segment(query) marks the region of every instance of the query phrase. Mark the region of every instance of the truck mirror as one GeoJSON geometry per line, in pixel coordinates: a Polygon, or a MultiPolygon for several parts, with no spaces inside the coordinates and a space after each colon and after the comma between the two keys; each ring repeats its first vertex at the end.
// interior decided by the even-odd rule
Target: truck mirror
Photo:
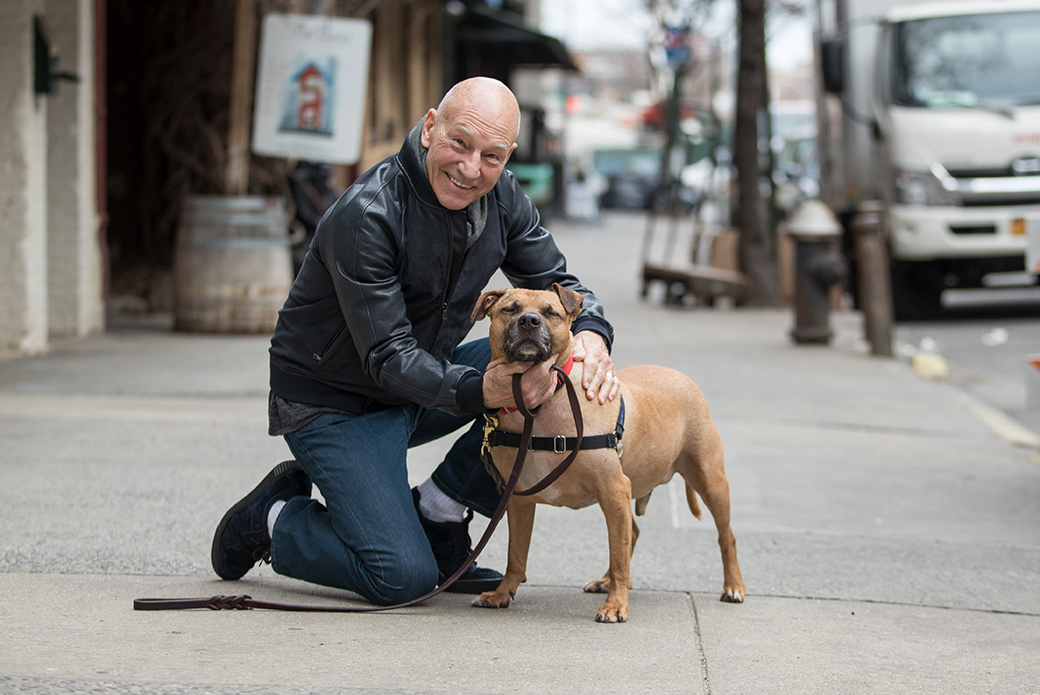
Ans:
{"type": "Polygon", "coordinates": [[[821,45],[822,75],[824,89],[828,92],[838,94],[844,91],[844,67],[845,43],[842,37],[830,37],[822,40],[821,45]]]}

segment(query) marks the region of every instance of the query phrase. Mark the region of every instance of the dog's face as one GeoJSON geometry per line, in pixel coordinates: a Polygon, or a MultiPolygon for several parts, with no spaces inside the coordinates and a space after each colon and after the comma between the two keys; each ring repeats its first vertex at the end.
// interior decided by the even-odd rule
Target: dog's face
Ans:
{"type": "Polygon", "coordinates": [[[554,283],[552,291],[544,291],[520,289],[488,291],[481,295],[470,318],[474,323],[488,315],[493,323],[488,334],[493,357],[491,365],[507,362],[539,362],[557,353],[561,362],[566,360],[571,351],[571,324],[583,307],[583,297],[578,293],[554,283]]]}

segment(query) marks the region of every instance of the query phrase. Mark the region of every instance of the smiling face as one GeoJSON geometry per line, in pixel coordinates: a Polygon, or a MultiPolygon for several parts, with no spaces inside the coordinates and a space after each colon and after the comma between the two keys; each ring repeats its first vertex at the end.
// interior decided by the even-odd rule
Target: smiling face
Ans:
{"type": "Polygon", "coordinates": [[[500,82],[486,78],[473,78],[455,86],[436,109],[432,109],[426,114],[421,133],[421,142],[428,150],[426,164],[430,183],[439,202],[447,209],[461,210],[488,193],[495,185],[516,145],[515,141],[519,123],[519,108],[511,92],[500,82]]]}

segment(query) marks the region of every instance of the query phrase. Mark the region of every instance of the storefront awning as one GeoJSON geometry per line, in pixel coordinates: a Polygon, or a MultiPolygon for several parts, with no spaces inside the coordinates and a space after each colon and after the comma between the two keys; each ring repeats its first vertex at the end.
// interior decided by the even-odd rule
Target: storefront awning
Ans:
{"type": "Polygon", "coordinates": [[[490,51],[515,65],[552,65],[571,70],[577,69],[566,48],[558,39],[538,32],[526,25],[522,17],[516,14],[475,5],[468,8],[455,27],[454,37],[457,43],[474,46],[483,52],[490,51]]]}

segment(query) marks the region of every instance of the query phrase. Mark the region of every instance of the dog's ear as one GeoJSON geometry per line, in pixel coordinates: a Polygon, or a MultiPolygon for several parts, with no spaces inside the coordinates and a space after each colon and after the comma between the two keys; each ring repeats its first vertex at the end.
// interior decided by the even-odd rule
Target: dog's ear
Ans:
{"type": "Polygon", "coordinates": [[[471,315],[471,324],[474,324],[487,316],[491,308],[503,295],[507,290],[492,290],[484,292],[478,300],[471,315]]]}
{"type": "Polygon", "coordinates": [[[584,297],[579,293],[564,287],[557,283],[553,283],[552,288],[559,297],[567,314],[573,319],[580,313],[583,307],[584,297]]]}

